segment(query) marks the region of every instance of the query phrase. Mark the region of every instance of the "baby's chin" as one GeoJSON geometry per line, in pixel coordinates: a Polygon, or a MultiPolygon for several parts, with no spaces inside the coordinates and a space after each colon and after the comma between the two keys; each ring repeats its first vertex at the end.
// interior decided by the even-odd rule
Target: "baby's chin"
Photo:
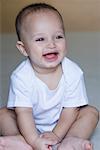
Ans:
{"type": "Polygon", "coordinates": [[[60,62],[57,62],[49,64],[46,66],[46,69],[54,69],[58,68],[61,64],[60,62]]]}

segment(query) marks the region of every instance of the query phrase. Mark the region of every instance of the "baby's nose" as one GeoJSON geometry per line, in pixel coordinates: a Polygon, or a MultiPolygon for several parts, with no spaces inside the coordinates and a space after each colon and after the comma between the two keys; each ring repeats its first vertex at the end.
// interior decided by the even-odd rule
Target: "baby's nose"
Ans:
{"type": "Polygon", "coordinates": [[[56,46],[55,41],[54,40],[50,40],[49,42],[48,40],[48,47],[51,48],[55,48],[56,46]]]}

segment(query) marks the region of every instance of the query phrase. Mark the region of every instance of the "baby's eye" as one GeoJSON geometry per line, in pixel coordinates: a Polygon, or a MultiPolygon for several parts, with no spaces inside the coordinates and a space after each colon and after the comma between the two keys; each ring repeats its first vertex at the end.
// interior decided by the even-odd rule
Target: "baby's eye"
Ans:
{"type": "Polygon", "coordinates": [[[56,39],[60,39],[64,37],[62,35],[58,35],[57,37],[56,35],[56,39]]]}
{"type": "Polygon", "coordinates": [[[44,38],[39,38],[34,41],[44,41],[44,38]]]}

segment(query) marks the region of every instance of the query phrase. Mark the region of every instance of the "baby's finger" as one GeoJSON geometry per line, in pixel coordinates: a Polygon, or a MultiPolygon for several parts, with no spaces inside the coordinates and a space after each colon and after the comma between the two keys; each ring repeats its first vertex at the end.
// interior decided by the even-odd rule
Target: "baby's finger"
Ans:
{"type": "Polygon", "coordinates": [[[50,145],[48,145],[48,149],[51,150],[52,150],[52,146],[50,145]]]}
{"type": "Polygon", "coordinates": [[[45,139],[45,144],[48,145],[53,145],[57,144],[57,141],[55,140],[51,140],[45,139]]]}

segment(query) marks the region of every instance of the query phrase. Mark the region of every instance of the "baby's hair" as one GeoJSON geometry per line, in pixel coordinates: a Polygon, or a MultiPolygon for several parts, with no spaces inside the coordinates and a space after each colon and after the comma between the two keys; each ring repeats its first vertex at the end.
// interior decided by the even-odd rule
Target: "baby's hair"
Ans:
{"type": "Polygon", "coordinates": [[[16,18],[15,25],[16,31],[18,38],[18,40],[21,40],[21,27],[23,20],[27,15],[32,13],[41,11],[42,10],[43,11],[48,10],[53,11],[57,13],[62,22],[63,28],[64,30],[63,20],[61,15],[58,10],[54,7],[48,4],[44,3],[33,3],[35,4],[31,4],[23,8],[18,14],[16,18]]]}

